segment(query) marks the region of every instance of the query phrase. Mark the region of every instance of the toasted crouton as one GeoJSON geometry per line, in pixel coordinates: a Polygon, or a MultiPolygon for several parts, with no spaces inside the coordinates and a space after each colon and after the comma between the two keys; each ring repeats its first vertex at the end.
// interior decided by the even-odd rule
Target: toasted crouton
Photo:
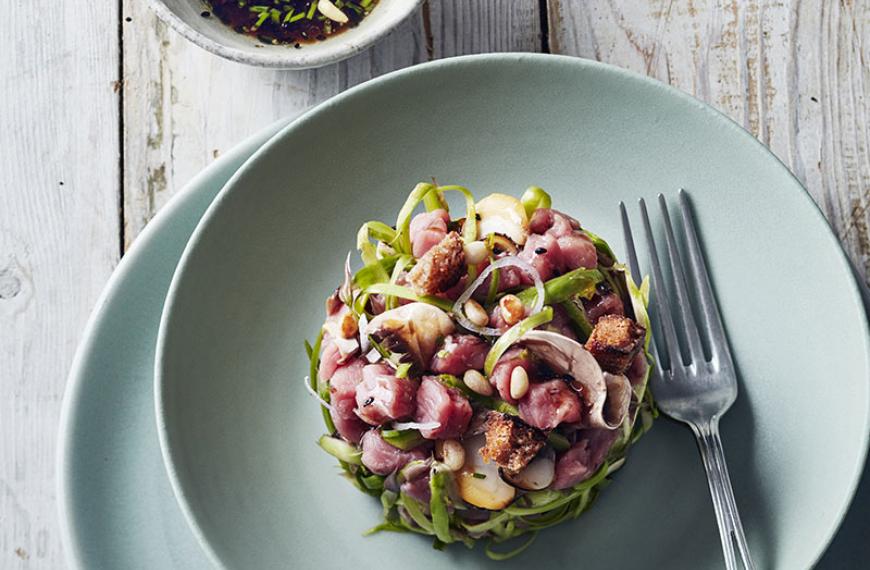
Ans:
{"type": "Polygon", "coordinates": [[[463,242],[458,233],[450,231],[441,241],[422,256],[407,275],[407,281],[417,295],[430,295],[445,291],[457,283],[463,273],[465,265],[465,258],[463,242]]]}
{"type": "Polygon", "coordinates": [[[492,461],[509,472],[517,472],[524,468],[537,454],[546,443],[547,437],[541,430],[528,425],[515,416],[491,412],[484,425],[485,429],[486,444],[480,451],[481,455],[485,460],[492,461]]]}
{"type": "Polygon", "coordinates": [[[634,357],[642,347],[646,330],[628,317],[616,315],[605,315],[599,319],[587,341],[585,347],[596,359],[603,370],[615,374],[623,374],[629,367],[634,357]]]}

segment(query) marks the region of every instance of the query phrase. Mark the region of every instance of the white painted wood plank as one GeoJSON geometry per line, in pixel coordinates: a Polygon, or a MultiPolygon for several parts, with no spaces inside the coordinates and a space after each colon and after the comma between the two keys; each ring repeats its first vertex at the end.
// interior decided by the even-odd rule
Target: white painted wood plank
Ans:
{"type": "Polygon", "coordinates": [[[792,169],[814,197],[865,279],[870,275],[870,212],[870,63],[870,2],[860,0],[650,0],[549,0],[549,42],[552,51],[600,60],[655,77],[688,92],[725,112],[766,144],[792,169]]]}
{"type": "Polygon", "coordinates": [[[55,489],[55,452],[60,404],[68,368],[85,322],[119,255],[119,161],[118,96],[114,84],[118,74],[117,5],[77,0],[62,3],[46,0],[33,0],[25,10],[9,10],[0,21],[0,52],[4,53],[0,101],[0,127],[5,145],[0,157],[0,569],[51,569],[65,567],[59,534],[55,489]],[[36,14],[50,14],[52,25],[33,26],[36,14]]]}
{"type": "Polygon", "coordinates": [[[197,48],[157,21],[140,0],[124,0],[125,15],[133,21],[125,23],[124,47],[125,201],[126,242],[127,246],[168,197],[208,163],[214,156],[274,120],[311,106],[354,85],[384,73],[434,58],[485,51],[524,51],[540,49],[540,19],[537,0],[444,0],[424,5],[410,20],[370,51],[338,64],[310,71],[275,71],[248,67],[220,59],[197,48]]]}

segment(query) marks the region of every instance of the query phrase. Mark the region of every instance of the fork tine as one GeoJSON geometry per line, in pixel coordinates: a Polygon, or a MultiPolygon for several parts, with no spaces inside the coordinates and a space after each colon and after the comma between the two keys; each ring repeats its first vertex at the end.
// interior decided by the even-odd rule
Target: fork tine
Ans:
{"type": "Polygon", "coordinates": [[[655,301],[658,306],[658,316],[662,326],[665,346],[661,347],[667,352],[669,360],[669,366],[671,370],[682,364],[679,345],[671,310],[670,300],[665,289],[660,264],[646,205],[644,200],[640,199],[639,201],[653,276],[653,286],[655,293],[655,301]]]}
{"type": "Polygon", "coordinates": [[[714,360],[720,359],[727,363],[731,361],[730,351],[716,300],[713,293],[706,265],[699,243],[695,228],[695,222],[688,199],[688,194],[682,189],[678,192],[684,230],[687,237],[687,241],[691,271],[694,276],[695,285],[698,295],[704,321],[703,325],[710,341],[710,347],[711,355],[714,360]]]}
{"type": "MultiPolygon", "coordinates": [[[[626,245],[627,255],[629,262],[629,268],[632,274],[632,279],[637,287],[641,286],[637,280],[641,275],[639,266],[631,227],[624,201],[619,203],[620,209],[624,239],[626,245]]],[[[655,343],[654,342],[649,345],[649,351],[653,359],[654,369],[658,374],[654,375],[653,380],[661,376],[661,361],[659,358],[655,343]]],[[[654,326],[652,322],[650,326],[654,326]]]]}
{"type": "Polygon", "coordinates": [[[623,235],[626,246],[629,264],[629,268],[631,272],[632,278],[636,286],[641,286],[638,281],[641,277],[633,238],[626,208],[624,202],[620,202],[619,205],[623,229],[623,235]]]}
{"type": "Polygon", "coordinates": [[[673,280],[683,328],[685,332],[688,344],[689,354],[692,362],[699,363],[706,360],[704,354],[699,333],[691,307],[690,299],[688,294],[686,278],[683,269],[683,263],[677,247],[666,201],[664,194],[659,194],[658,199],[664,223],[669,262],[674,278],[673,280]]]}

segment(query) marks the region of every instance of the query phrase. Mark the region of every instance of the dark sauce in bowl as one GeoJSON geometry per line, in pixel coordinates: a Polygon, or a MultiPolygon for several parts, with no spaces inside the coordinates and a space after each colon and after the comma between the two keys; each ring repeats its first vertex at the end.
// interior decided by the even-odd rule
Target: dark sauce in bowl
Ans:
{"type": "Polygon", "coordinates": [[[340,22],[329,18],[318,9],[318,0],[205,0],[210,10],[203,11],[202,17],[210,17],[212,13],[225,24],[240,33],[257,37],[261,42],[269,44],[291,44],[298,48],[303,44],[325,40],[331,36],[358,25],[374,8],[379,0],[332,0],[332,4],[346,16],[348,22],[340,22]]]}

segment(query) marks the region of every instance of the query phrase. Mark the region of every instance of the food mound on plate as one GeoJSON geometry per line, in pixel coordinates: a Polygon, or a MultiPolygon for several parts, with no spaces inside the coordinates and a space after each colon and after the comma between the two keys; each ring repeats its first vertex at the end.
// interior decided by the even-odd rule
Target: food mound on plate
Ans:
{"type": "Polygon", "coordinates": [[[457,541],[471,548],[478,539],[488,539],[486,554],[500,560],[526,549],[538,531],[586,512],[611,474],[623,465],[627,449],[651,426],[656,410],[647,386],[649,367],[649,323],[646,309],[647,281],[639,289],[605,242],[572,217],[551,207],[551,197],[538,187],[529,188],[520,199],[496,192],[478,201],[463,187],[420,183],[412,191],[393,226],[377,221],[366,222],[356,235],[363,266],[354,273],[347,258],[344,282],[326,300],[326,319],[313,346],[307,345],[312,370],[305,386],[320,401],[328,432],[318,443],[338,460],[350,480],[361,490],[381,499],[385,519],[370,531],[415,532],[433,536],[436,549],[457,541]],[[466,203],[462,217],[452,218],[444,196],[449,192],[459,193],[466,203]],[[498,546],[519,536],[518,543],[498,546]]]}

